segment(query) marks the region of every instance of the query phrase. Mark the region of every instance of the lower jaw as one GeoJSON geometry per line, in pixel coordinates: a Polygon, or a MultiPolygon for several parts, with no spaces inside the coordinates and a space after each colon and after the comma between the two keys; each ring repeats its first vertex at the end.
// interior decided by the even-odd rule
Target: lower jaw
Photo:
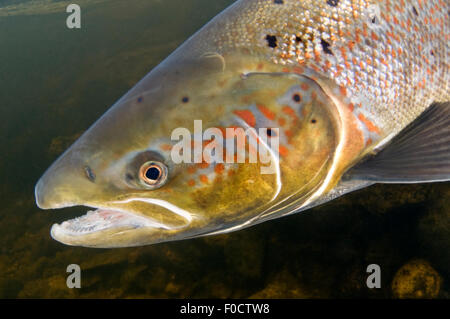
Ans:
{"type": "Polygon", "coordinates": [[[128,229],[135,229],[143,227],[147,227],[163,229],[171,229],[168,226],[148,218],[124,211],[98,208],[100,209],[89,211],[84,215],[64,222],[60,224],[54,224],[52,227],[52,235],[56,234],[74,237],[79,236],[83,236],[111,229],[127,228],[128,229]]]}

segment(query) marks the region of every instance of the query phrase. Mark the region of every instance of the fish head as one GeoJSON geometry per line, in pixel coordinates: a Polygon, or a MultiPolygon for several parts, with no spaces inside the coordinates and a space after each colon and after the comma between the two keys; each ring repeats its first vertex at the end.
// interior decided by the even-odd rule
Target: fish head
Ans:
{"type": "Polygon", "coordinates": [[[329,181],[340,139],[340,126],[335,104],[314,79],[296,74],[286,74],[267,68],[262,70],[259,59],[247,61],[241,57],[231,57],[212,53],[193,59],[173,56],[150,73],[122,98],[74,143],[45,173],[36,185],[35,192],[37,205],[45,210],[79,205],[94,208],[85,215],[53,226],[51,232],[52,238],[69,245],[96,247],[117,247],[138,246],[233,231],[294,212],[314,199],[329,181]]]}

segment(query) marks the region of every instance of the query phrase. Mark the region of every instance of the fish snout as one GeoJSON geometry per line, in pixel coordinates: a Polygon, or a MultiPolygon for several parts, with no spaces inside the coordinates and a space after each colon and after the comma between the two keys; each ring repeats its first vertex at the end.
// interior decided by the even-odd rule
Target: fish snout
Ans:
{"type": "Polygon", "coordinates": [[[57,160],[44,174],[39,180],[35,187],[35,200],[38,207],[42,209],[53,209],[81,205],[87,202],[98,193],[98,186],[95,182],[93,171],[74,158],[73,154],[66,154],[57,160]]]}

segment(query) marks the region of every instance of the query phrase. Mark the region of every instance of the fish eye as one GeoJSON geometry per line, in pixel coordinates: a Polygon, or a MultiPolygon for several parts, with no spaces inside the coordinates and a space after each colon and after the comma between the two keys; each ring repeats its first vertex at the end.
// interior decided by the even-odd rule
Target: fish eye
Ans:
{"type": "Polygon", "coordinates": [[[167,178],[167,167],[163,163],[155,161],[151,161],[143,164],[139,171],[139,177],[141,181],[145,186],[153,188],[163,185],[167,178]]]}

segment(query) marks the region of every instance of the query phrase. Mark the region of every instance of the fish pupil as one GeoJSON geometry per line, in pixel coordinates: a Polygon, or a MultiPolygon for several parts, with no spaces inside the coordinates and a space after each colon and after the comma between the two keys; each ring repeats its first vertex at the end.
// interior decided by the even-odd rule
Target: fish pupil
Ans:
{"type": "Polygon", "coordinates": [[[155,167],[152,167],[148,168],[145,174],[145,175],[149,180],[153,180],[154,181],[158,179],[160,177],[161,173],[159,169],[155,167]]]}

